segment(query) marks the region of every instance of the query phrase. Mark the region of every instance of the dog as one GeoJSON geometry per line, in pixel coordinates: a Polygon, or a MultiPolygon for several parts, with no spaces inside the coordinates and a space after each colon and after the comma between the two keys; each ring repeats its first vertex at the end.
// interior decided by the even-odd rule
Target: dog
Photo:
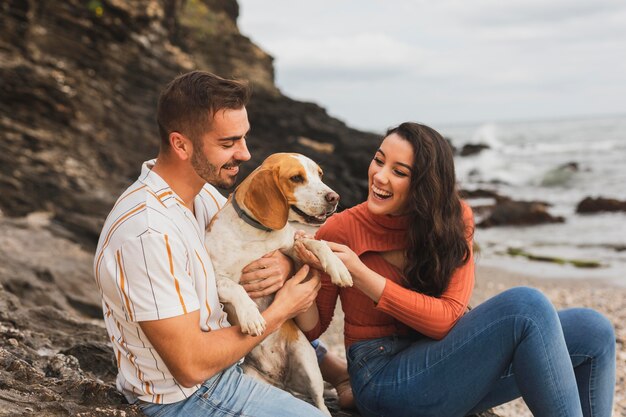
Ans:
{"type": "MultiPolygon", "coordinates": [[[[265,329],[265,321],[261,313],[272,303],[273,295],[262,297],[253,301],[239,283],[242,268],[253,261],[274,250],[279,250],[292,258],[299,264],[294,248],[294,223],[307,227],[317,227],[336,211],[339,195],[321,181],[322,171],[318,165],[306,156],[294,153],[278,153],[270,156],[237,187],[224,206],[214,217],[208,228],[205,239],[215,269],[219,300],[223,303],[230,322],[241,326],[242,332],[252,335],[261,335],[265,329]]],[[[309,395],[318,408],[330,415],[323,399],[323,380],[318,365],[314,349],[294,322],[290,320],[266,339],[246,356],[242,366],[246,373],[274,385],[292,392],[309,395]]],[[[324,242],[308,238],[299,239],[307,249],[317,256],[334,284],[344,287],[352,285],[352,278],[346,267],[324,242]]]]}

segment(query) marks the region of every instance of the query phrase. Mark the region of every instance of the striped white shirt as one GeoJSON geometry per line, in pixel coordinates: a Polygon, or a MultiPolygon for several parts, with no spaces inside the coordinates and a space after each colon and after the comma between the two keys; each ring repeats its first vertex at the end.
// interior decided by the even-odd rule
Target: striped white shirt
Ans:
{"type": "Polygon", "coordinates": [[[180,401],[194,393],[200,387],[185,388],[177,383],[139,326],[140,321],[164,319],[200,310],[200,328],[205,331],[229,326],[218,299],[213,267],[204,243],[205,228],[226,200],[212,185],[205,185],[194,201],[195,216],[162,178],[151,170],[155,161],[144,162],[140,178],[121,195],[105,221],[94,259],[95,278],[102,295],[104,319],[118,364],[117,387],[131,403],[139,399],[149,402],[164,404],[180,401]]]}

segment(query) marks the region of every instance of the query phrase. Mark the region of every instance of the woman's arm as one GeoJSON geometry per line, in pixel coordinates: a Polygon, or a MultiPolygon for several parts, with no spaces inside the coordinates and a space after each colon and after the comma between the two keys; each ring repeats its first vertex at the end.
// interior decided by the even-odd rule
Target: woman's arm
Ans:
{"type": "MultiPolygon", "coordinates": [[[[468,261],[454,271],[447,289],[439,298],[425,295],[404,287],[388,279],[367,267],[353,251],[346,246],[328,242],[330,247],[344,263],[352,274],[354,285],[376,303],[376,308],[390,315],[423,334],[435,339],[442,339],[465,312],[471,296],[474,284],[473,235],[469,231],[467,237],[470,250],[468,261]]],[[[468,229],[473,230],[473,216],[469,206],[464,206],[464,219],[468,229]]]]}
{"type": "Polygon", "coordinates": [[[446,336],[458,320],[466,311],[472,292],[474,284],[474,268],[473,257],[470,256],[468,262],[455,270],[448,287],[439,298],[425,295],[403,287],[393,281],[387,280],[385,288],[376,308],[387,313],[425,335],[434,339],[440,339],[446,336]]]}
{"type": "Polygon", "coordinates": [[[330,247],[346,265],[352,275],[355,286],[370,298],[377,303],[376,308],[385,312],[423,334],[435,339],[440,339],[444,337],[466,310],[474,284],[474,265],[473,256],[470,248],[470,256],[466,264],[458,268],[453,274],[448,287],[439,298],[425,295],[404,287],[384,277],[366,266],[351,249],[346,246],[329,242],[330,247]]]}

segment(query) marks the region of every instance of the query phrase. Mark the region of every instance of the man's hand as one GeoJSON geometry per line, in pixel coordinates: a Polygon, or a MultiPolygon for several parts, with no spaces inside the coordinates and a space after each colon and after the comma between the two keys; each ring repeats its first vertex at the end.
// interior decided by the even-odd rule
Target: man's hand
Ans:
{"type": "Polygon", "coordinates": [[[304,265],[292,278],[285,283],[283,287],[276,294],[272,307],[280,308],[283,313],[286,314],[287,318],[292,318],[308,310],[313,304],[321,285],[320,272],[314,269],[311,269],[308,265],[304,265]],[[310,279],[306,281],[308,275],[310,279]]]}
{"type": "Polygon", "coordinates": [[[240,282],[251,298],[259,298],[273,293],[282,288],[286,280],[293,274],[293,262],[289,257],[276,250],[265,255],[261,258],[247,265],[242,271],[240,282]]]}

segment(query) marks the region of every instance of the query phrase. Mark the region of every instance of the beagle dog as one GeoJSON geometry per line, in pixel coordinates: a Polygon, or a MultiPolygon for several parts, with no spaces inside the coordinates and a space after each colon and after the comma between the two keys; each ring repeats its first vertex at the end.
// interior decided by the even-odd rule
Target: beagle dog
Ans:
{"type": "MultiPolygon", "coordinates": [[[[266,309],[272,302],[273,295],[252,300],[239,283],[242,268],[267,253],[277,249],[299,262],[293,249],[295,229],[290,224],[296,222],[303,226],[319,226],[335,211],[340,196],[321,181],[322,171],[317,164],[303,155],[292,153],[278,153],[270,156],[238,186],[222,209],[215,215],[206,233],[205,242],[209,250],[215,271],[219,299],[223,303],[230,322],[241,326],[242,332],[252,335],[261,335],[265,329],[265,321],[260,312],[266,309]]],[[[242,366],[246,373],[289,391],[310,395],[317,407],[330,415],[323,401],[323,381],[317,362],[315,351],[294,322],[290,320],[247,355],[242,366]]],[[[352,285],[352,277],[345,266],[323,241],[302,238],[304,246],[317,256],[334,284],[344,287],[352,285]]]]}

